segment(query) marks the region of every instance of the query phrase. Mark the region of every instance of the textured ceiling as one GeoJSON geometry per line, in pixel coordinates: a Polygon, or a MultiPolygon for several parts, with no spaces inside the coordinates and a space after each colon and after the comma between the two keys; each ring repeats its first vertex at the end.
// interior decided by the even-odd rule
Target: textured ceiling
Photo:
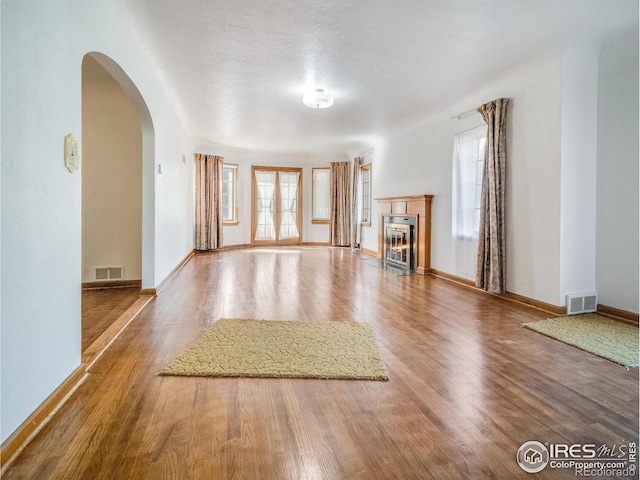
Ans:
{"type": "Polygon", "coordinates": [[[266,151],[339,152],[364,146],[381,133],[397,127],[449,102],[479,81],[539,51],[563,45],[568,40],[589,36],[597,39],[615,32],[638,27],[638,0],[345,0],[341,1],[207,0],[119,0],[124,15],[133,23],[144,48],[175,95],[196,139],[242,148],[266,151]],[[335,96],[334,107],[315,111],[301,104],[302,94],[313,88],[323,88],[335,96]]]}

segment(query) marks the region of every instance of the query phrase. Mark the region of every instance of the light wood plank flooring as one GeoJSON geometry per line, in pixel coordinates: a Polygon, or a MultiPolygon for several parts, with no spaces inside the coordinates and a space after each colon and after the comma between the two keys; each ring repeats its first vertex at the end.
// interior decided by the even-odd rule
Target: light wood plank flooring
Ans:
{"type": "MultiPolygon", "coordinates": [[[[621,444],[638,439],[638,370],[624,368],[521,327],[522,323],[550,316],[542,312],[430,276],[397,277],[364,263],[361,256],[345,249],[322,248],[237,250],[196,255],[97,360],[84,383],[7,471],[5,479],[395,479],[531,479],[515,462],[516,451],[523,442],[621,444]],[[155,373],[220,317],[317,321],[348,320],[371,322],[391,379],[387,382],[327,380],[158,377],[155,373]]],[[[546,468],[535,479],[575,478],[573,471],[546,468]]]]}
{"type": "Polygon", "coordinates": [[[82,351],[84,352],[90,346],[138,299],[140,291],[140,287],[119,287],[114,288],[86,289],[82,291],[82,351]]]}

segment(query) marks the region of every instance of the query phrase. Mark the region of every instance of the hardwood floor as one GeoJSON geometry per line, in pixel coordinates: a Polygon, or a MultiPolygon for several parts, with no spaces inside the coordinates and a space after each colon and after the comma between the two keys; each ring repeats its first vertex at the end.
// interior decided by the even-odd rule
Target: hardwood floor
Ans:
{"type": "Polygon", "coordinates": [[[83,289],[82,293],[82,350],[83,352],[99,338],[107,329],[111,325],[138,299],[140,291],[140,287],[123,287],[117,288],[83,289]]]}
{"type": "MultiPolygon", "coordinates": [[[[5,473],[5,479],[418,479],[534,478],[516,465],[516,451],[523,442],[616,444],[638,441],[638,369],[629,370],[521,327],[522,323],[548,317],[546,313],[430,276],[394,276],[360,261],[363,257],[345,249],[319,248],[237,250],[195,255],[156,299],[149,304],[91,368],[89,377],[5,473]],[[368,321],[373,327],[391,379],[387,382],[327,380],[162,377],[155,374],[220,317],[317,321],[324,320],[368,321]]],[[[547,468],[534,476],[538,479],[575,478],[574,471],[547,468]]]]}

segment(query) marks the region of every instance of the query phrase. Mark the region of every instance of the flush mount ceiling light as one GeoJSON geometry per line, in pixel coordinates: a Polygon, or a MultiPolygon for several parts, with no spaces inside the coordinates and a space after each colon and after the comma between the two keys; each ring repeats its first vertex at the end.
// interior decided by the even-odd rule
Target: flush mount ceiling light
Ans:
{"type": "Polygon", "coordinates": [[[322,108],[327,108],[333,105],[333,97],[322,89],[317,89],[308,93],[303,96],[303,103],[307,106],[311,108],[321,109],[322,108]]]}

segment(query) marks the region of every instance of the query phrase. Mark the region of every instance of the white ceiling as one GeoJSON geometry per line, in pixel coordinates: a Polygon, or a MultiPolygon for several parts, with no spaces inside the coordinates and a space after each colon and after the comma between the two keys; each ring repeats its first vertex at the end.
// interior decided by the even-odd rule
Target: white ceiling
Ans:
{"type": "Polygon", "coordinates": [[[133,22],[144,49],[174,93],[196,139],[259,151],[338,152],[367,144],[372,137],[423,116],[431,109],[444,106],[477,82],[540,51],[563,45],[566,41],[587,36],[598,38],[623,30],[638,29],[638,0],[301,0],[286,2],[279,0],[119,0],[125,16],[133,22]],[[335,96],[334,107],[316,111],[302,105],[302,94],[313,88],[323,88],[335,96]]]}

